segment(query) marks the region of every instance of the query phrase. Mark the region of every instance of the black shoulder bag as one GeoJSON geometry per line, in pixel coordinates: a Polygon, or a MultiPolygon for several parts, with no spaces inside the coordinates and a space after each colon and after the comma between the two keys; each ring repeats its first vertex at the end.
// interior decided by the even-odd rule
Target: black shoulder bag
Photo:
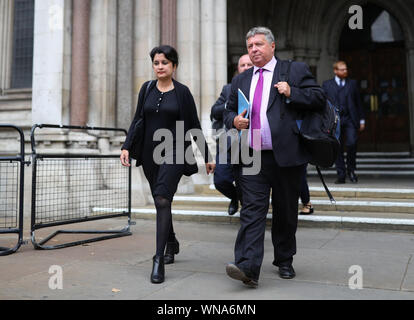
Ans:
{"type": "Polygon", "coordinates": [[[153,81],[149,81],[145,92],[142,104],[140,113],[139,118],[134,126],[133,137],[129,153],[130,158],[135,159],[138,165],[142,163],[142,157],[144,138],[145,129],[144,124],[144,104],[148,94],[149,88],[153,81]]]}
{"type": "MultiPolygon", "coordinates": [[[[315,166],[319,177],[329,198],[334,205],[336,202],[324,180],[320,167],[331,167],[335,161],[338,154],[339,146],[339,132],[340,128],[339,121],[339,114],[337,109],[327,100],[326,106],[322,112],[308,112],[304,113],[303,119],[296,120],[300,134],[300,137],[304,146],[311,155],[312,158],[310,163],[315,166]]],[[[283,61],[280,73],[280,80],[289,83],[289,77],[292,60],[287,61],[283,61]]],[[[286,102],[285,96],[283,100],[285,104],[286,102]]]]}

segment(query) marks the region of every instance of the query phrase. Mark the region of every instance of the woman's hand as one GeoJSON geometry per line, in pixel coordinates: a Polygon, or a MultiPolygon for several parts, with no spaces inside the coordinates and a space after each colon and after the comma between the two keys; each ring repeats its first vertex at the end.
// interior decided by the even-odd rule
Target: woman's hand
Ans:
{"type": "Polygon", "coordinates": [[[207,175],[212,174],[214,173],[216,166],[216,164],[212,163],[206,163],[206,169],[207,175]]]}
{"type": "Polygon", "coordinates": [[[122,149],[122,152],[120,156],[121,164],[126,167],[130,167],[131,166],[130,163],[129,155],[129,151],[124,149],[123,151],[122,149]]]}

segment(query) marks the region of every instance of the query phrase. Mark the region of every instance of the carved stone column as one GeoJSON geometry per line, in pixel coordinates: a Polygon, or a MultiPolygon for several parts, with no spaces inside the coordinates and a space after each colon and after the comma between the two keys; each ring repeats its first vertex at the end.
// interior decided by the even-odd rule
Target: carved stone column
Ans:
{"type": "Polygon", "coordinates": [[[177,42],[177,0],[161,0],[161,44],[165,45],[169,45],[176,48],[177,42]]]}
{"type": "Polygon", "coordinates": [[[89,96],[88,92],[89,84],[88,78],[89,72],[89,30],[90,8],[90,0],[73,0],[73,22],[72,45],[72,69],[71,92],[70,124],[82,126],[86,125],[88,120],[88,114],[89,96]]]}

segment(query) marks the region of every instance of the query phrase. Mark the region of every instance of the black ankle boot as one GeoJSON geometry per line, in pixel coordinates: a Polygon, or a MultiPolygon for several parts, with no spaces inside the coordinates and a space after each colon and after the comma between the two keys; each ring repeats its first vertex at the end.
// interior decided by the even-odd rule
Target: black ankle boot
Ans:
{"type": "Polygon", "coordinates": [[[166,250],[164,258],[164,263],[166,264],[170,264],[174,263],[174,255],[179,253],[179,243],[177,239],[175,239],[174,242],[167,242],[166,250]]]}
{"type": "Polygon", "coordinates": [[[157,256],[157,255],[153,257],[153,267],[151,275],[151,282],[155,284],[159,284],[164,282],[165,277],[164,258],[163,256],[157,256]]]}

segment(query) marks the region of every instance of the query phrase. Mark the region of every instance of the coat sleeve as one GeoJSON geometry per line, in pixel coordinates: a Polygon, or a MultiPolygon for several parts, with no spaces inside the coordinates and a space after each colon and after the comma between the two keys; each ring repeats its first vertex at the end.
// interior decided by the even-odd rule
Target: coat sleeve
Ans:
{"type": "Polygon", "coordinates": [[[314,77],[305,63],[298,62],[294,62],[291,67],[290,81],[291,85],[291,89],[290,106],[296,109],[305,111],[306,110],[318,111],[323,109],[326,104],[326,97],[323,89],[319,86],[314,77]]]}
{"type": "Polygon", "coordinates": [[[224,124],[228,130],[234,129],[234,120],[238,115],[238,92],[237,94],[238,86],[238,81],[239,77],[235,77],[232,82],[229,97],[223,115],[224,124]]]}
{"type": "MultiPolygon", "coordinates": [[[[189,124],[188,129],[191,130],[196,129],[202,132],[201,124],[200,124],[194,99],[189,89],[187,87],[185,90],[185,103],[189,110],[188,114],[189,118],[188,117],[189,124]]],[[[200,151],[204,149],[204,154],[202,154],[206,164],[212,162],[212,157],[208,147],[206,139],[203,133],[201,137],[201,140],[196,138],[198,137],[194,136],[192,137],[200,151]]]]}
{"type": "Polygon", "coordinates": [[[219,98],[218,99],[212,107],[211,112],[210,118],[212,119],[221,120],[223,119],[223,114],[225,109],[226,103],[228,99],[230,91],[229,89],[229,85],[227,85],[223,87],[223,88],[219,98]]]}
{"type": "Polygon", "coordinates": [[[353,82],[355,97],[354,95],[355,104],[358,114],[360,120],[365,120],[365,116],[364,109],[361,98],[360,90],[359,90],[357,81],[355,79],[353,82]]]}
{"type": "Polygon", "coordinates": [[[136,122],[140,119],[141,115],[141,111],[143,106],[144,100],[145,90],[147,87],[149,82],[146,82],[141,88],[138,96],[138,100],[135,114],[132,122],[129,128],[127,136],[123,145],[120,150],[130,150],[133,140],[136,122]]]}

